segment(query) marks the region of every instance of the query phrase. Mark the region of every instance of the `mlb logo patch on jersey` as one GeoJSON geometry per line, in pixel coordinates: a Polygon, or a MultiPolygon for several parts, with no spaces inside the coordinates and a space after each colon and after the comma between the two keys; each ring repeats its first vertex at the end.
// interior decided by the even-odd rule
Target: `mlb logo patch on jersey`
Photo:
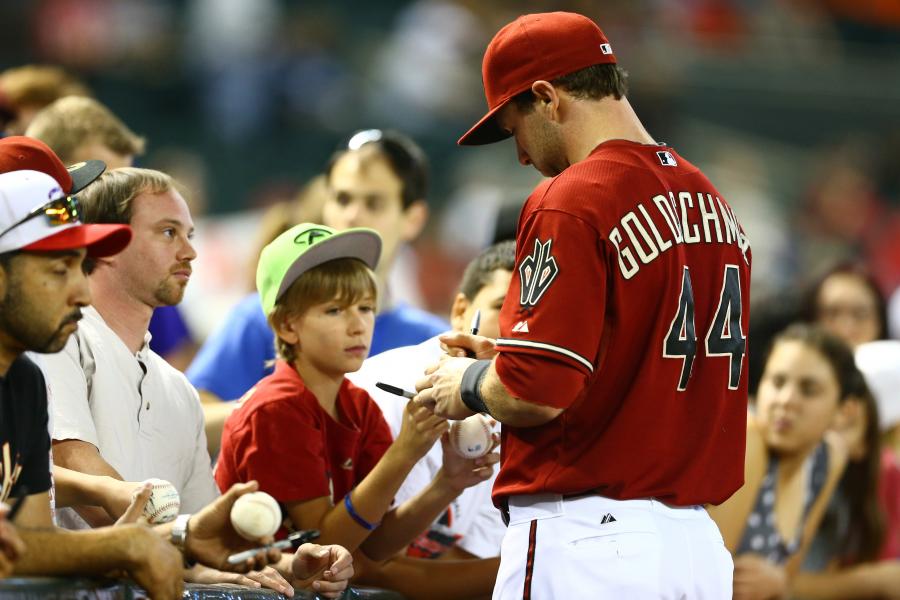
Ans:
{"type": "Polygon", "coordinates": [[[677,162],[674,157],[672,153],[668,151],[658,151],[657,154],[661,164],[664,166],[677,166],[677,162]]]}

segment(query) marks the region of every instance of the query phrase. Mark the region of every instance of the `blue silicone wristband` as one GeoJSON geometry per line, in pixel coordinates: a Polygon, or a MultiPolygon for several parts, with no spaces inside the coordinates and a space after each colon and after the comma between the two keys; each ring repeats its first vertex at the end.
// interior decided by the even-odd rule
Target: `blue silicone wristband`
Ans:
{"type": "Polygon", "coordinates": [[[351,493],[348,492],[345,496],[344,503],[346,509],[350,517],[358,524],[365,529],[371,531],[378,527],[379,523],[371,523],[359,515],[354,508],[351,499],[351,493]]]}

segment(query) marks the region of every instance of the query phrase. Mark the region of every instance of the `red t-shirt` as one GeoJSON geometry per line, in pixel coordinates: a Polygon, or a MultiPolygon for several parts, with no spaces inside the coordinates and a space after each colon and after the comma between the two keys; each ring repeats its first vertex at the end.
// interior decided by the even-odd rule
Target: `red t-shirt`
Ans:
{"type": "Polygon", "coordinates": [[[292,366],[279,360],[273,373],[263,379],[245,395],[240,406],[226,419],[215,476],[219,488],[224,491],[235,483],[257,480],[261,488],[281,503],[309,500],[328,495],[335,504],[369,473],[393,442],[390,431],[379,408],[367,393],[345,379],[338,392],[337,407],[341,420],[337,422],[323,409],[292,366]]]}
{"type": "Polygon", "coordinates": [[[666,147],[617,140],[602,143],[586,158],[540,186],[529,197],[520,216],[517,234],[517,267],[501,313],[496,368],[503,384],[517,398],[565,409],[557,419],[536,428],[502,427],[502,463],[494,490],[495,502],[508,495],[546,492],[576,494],[591,491],[616,499],[653,498],[675,505],[721,503],[742,485],[747,403],[747,368],[746,345],[751,257],[747,240],[728,205],[697,168],[666,147]]]}

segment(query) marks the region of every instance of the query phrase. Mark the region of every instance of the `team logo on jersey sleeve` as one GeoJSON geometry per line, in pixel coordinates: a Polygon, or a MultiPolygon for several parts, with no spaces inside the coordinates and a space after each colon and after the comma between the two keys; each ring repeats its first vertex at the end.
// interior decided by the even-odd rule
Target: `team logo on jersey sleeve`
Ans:
{"type": "Polygon", "coordinates": [[[551,254],[552,238],[542,243],[539,239],[535,239],[533,253],[523,259],[519,266],[519,273],[521,282],[520,301],[521,306],[535,306],[555,279],[558,273],[558,267],[554,258],[551,254]]]}

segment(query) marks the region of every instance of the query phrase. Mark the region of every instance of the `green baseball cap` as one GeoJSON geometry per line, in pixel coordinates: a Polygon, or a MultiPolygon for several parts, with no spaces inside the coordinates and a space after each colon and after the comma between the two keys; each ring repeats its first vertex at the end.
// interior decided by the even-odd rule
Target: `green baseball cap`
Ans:
{"type": "Polygon", "coordinates": [[[382,241],[377,231],[366,228],[353,228],[340,231],[315,223],[303,223],[295,226],[280,235],[263,249],[258,263],[256,281],[264,312],[267,316],[273,311],[277,301],[303,273],[326,262],[341,258],[357,258],[372,269],[376,268],[381,253],[382,241]]]}

